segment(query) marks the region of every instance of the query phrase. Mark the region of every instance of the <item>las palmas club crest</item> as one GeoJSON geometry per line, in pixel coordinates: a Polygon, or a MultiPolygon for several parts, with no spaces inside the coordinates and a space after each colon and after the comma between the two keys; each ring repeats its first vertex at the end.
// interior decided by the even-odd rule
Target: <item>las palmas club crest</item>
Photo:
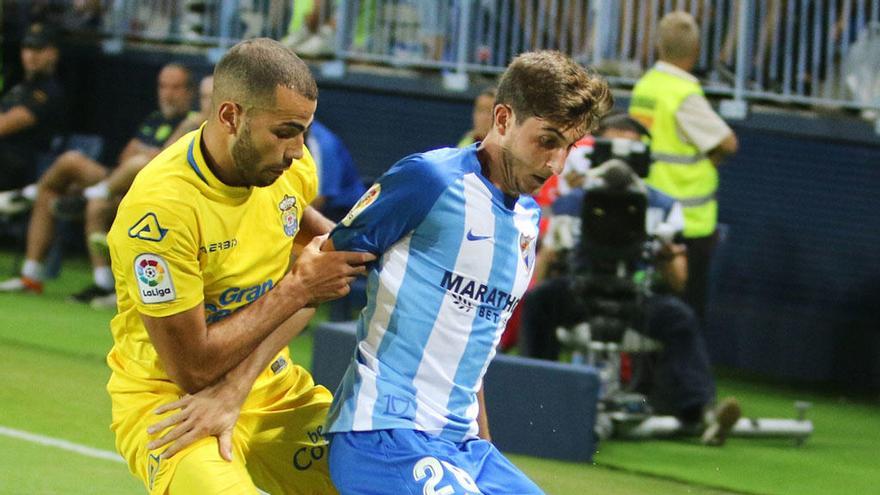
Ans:
{"type": "Polygon", "coordinates": [[[288,236],[293,237],[296,233],[298,229],[298,208],[296,202],[296,198],[291,196],[285,195],[278,206],[281,211],[281,219],[285,234],[288,236]]]}

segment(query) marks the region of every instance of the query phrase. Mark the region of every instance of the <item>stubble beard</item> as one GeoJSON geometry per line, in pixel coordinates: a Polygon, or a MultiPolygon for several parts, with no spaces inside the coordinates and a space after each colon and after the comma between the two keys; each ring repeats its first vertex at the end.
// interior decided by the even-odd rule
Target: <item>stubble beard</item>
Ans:
{"type": "Polygon", "coordinates": [[[237,171],[241,181],[246,186],[251,186],[262,187],[270,185],[275,180],[263,180],[256,172],[256,168],[259,161],[259,154],[253,143],[249,124],[245,124],[242,129],[241,134],[232,147],[231,152],[235,169],[237,171]]]}

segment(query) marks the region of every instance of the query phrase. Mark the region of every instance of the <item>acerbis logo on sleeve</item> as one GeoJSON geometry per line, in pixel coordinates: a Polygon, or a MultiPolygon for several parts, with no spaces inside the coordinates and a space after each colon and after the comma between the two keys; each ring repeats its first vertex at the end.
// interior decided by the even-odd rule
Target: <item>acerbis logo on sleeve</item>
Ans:
{"type": "Polygon", "coordinates": [[[134,261],[134,270],[141,299],[144,304],[150,304],[173,301],[176,297],[171,275],[166,261],[161,256],[150,253],[145,253],[136,257],[134,261]]]}

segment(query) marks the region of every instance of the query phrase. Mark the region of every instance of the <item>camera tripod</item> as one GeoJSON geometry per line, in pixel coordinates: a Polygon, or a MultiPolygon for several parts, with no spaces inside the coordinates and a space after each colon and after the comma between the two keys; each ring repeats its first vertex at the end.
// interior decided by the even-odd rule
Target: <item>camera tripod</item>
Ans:
{"type": "MultiPolygon", "coordinates": [[[[560,327],[556,332],[560,343],[572,351],[572,364],[590,366],[599,372],[601,388],[594,430],[599,439],[616,438],[636,440],[643,439],[689,436],[698,436],[702,433],[689,428],[674,416],[654,415],[644,395],[627,391],[622,384],[620,376],[621,353],[656,352],[663,348],[660,343],[628,328],[619,342],[601,342],[593,340],[589,323],[580,323],[570,328],[560,327]]],[[[757,438],[791,438],[797,446],[803,445],[813,432],[813,423],[805,417],[811,403],[797,400],[794,404],[795,418],[740,418],[728,433],[728,437],[757,438]]]]}

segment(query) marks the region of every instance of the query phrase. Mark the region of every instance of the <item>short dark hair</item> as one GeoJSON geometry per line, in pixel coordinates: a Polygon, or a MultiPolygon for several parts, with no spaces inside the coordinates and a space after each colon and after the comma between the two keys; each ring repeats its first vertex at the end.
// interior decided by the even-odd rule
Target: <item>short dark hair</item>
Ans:
{"type": "Polygon", "coordinates": [[[563,126],[567,129],[577,129],[581,135],[587,134],[596,123],[613,105],[613,98],[607,83],[603,78],[589,71],[558,51],[548,50],[524,53],[516,57],[501,76],[497,89],[496,104],[506,104],[511,106],[518,121],[533,117],[538,117],[563,126]]]}
{"type": "Polygon", "coordinates": [[[266,38],[257,38],[240,42],[233,46],[221,59],[214,70],[214,102],[232,99],[247,107],[273,107],[275,100],[275,90],[279,85],[293,90],[311,101],[317,100],[318,92],[316,83],[308,67],[294,52],[277,41],[266,38]]]}

